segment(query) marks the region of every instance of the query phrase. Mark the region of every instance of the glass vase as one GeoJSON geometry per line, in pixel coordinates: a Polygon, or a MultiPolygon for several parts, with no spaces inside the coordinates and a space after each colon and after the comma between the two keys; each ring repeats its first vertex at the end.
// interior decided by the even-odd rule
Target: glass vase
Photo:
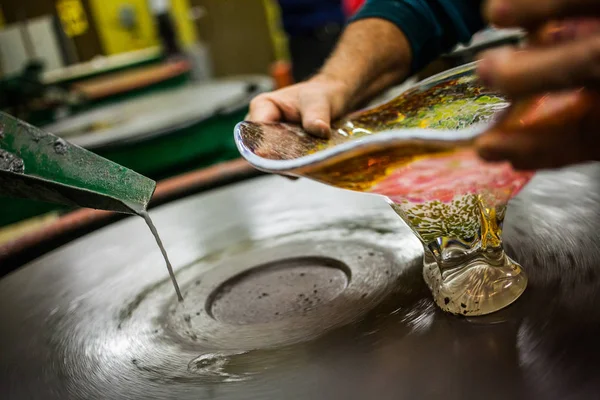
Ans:
{"type": "Polygon", "coordinates": [[[476,77],[474,63],[437,75],[419,83],[388,103],[354,113],[334,123],[331,138],[323,139],[311,136],[294,124],[242,122],[235,127],[235,139],[241,154],[258,169],[277,174],[308,178],[340,188],[383,196],[424,245],[424,277],[438,306],[449,313],[472,316],[488,314],[500,310],[517,300],[527,286],[527,277],[521,266],[505,254],[502,244],[502,227],[508,203],[532,177],[533,173],[516,171],[507,163],[487,163],[479,158],[473,148],[474,141],[509,104],[503,96],[484,87],[476,77]]]}

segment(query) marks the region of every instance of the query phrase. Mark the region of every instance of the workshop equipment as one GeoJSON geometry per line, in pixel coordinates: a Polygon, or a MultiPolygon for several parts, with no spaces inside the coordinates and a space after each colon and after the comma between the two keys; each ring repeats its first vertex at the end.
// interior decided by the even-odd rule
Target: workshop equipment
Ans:
{"type": "Polygon", "coordinates": [[[508,208],[504,234],[507,251],[526,267],[532,288],[518,303],[498,314],[475,318],[455,317],[436,309],[422,277],[421,245],[385,202],[375,197],[334,189],[307,180],[291,181],[275,176],[261,177],[181,199],[153,209],[152,216],[163,235],[186,300],[180,305],[164,272],[161,256],[140,219],[128,218],[79,239],[36,260],[0,280],[0,390],[6,398],[81,399],[163,399],[272,400],[437,399],[442,392],[444,399],[594,399],[600,397],[600,315],[599,232],[600,216],[600,167],[595,164],[538,174],[508,208]]]}
{"type": "Polygon", "coordinates": [[[137,213],[145,210],[156,186],[155,182],[139,174],[22,121],[0,112],[0,195],[4,196],[39,200],[48,202],[128,213],[137,213]]]}

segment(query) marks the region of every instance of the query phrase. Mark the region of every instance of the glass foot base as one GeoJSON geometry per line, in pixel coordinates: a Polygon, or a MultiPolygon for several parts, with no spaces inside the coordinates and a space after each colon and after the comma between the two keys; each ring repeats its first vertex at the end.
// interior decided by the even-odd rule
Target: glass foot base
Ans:
{"type": "Polygon", "coordinates": [[[490,265],[483,257],[474,259],[461,266],[445,270],[443,276],[432,254],[425,254],[424,261],[424,278],[429,287],[438,306],[446,312],[468,316],[474,316],[490,314],[506,307],[518,299],[527,286],[527,277],[521,266],[503,253],[499,265],[490,265]]]}

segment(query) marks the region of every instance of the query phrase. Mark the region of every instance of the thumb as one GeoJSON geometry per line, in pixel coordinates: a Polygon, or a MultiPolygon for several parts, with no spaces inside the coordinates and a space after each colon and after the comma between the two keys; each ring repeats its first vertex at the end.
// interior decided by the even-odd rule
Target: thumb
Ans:
{"type": "Polygon", "coordinates": [[[313,135],[323,138],[329,138],[331,133],[330,131],[331,113],[331,105],[326,96],[324,96],[322,92],[315,92],[304,95],[300,100],[300,106],[302,118],[302,125],[307,132],[313,135]]]}

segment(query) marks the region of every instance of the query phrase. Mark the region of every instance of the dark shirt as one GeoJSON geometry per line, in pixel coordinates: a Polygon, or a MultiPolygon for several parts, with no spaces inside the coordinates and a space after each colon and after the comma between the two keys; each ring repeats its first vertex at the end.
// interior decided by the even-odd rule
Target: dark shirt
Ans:
{"type": "Polygon", "coordinates": [[[440,55],[450,50],[458,43],[465,44],[469,42],[473,34],[485,27],[481,14],[482,0],[367,0],[361,10],[350,21],[374,17],[388,20],[398,26],[406,36],[411,46],[413,54],[411,74],[424,67],[440,55]]]}
{"type": "Polygon", "coordinates": [[[341,26],[345,23],[345,17],[342,6],[341,0],[279,0],[282,21],[284,29],[288,35],[293,36],[310,35],[320,28],[333,24],[341,26]]]}

